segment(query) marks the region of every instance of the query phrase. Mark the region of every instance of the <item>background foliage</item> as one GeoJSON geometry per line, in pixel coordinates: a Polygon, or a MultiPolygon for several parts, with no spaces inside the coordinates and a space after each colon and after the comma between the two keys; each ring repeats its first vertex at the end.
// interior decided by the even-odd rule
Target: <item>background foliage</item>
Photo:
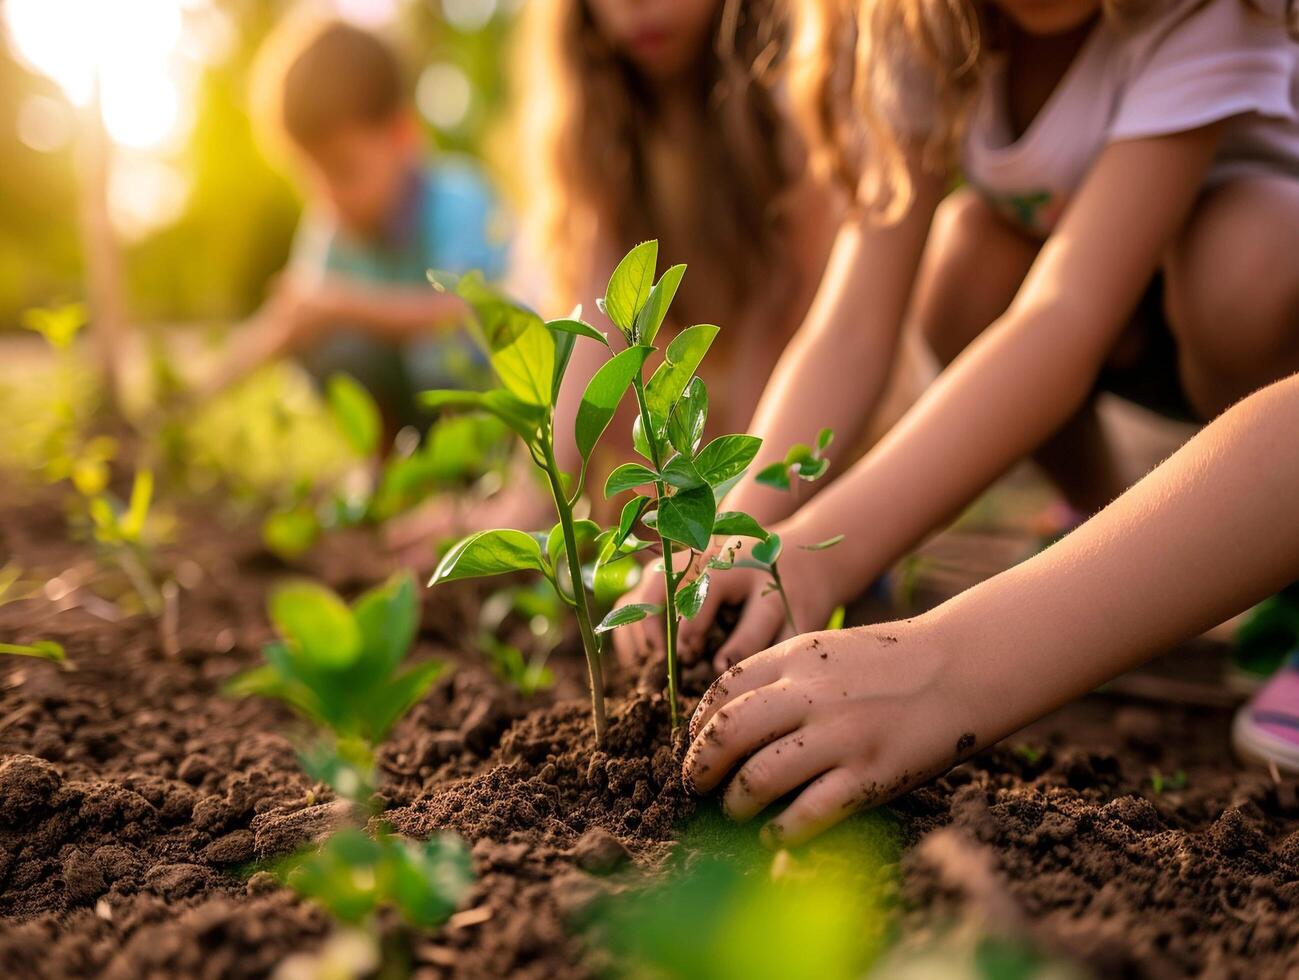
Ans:
{"type": "MultiPolygon", "coordinates": [[[[169,0],[183,14],[182,44],[205,51],[193,83],[185,92],[181,128],[162,147],[117,150],[128,212],[133,180],[137,214],[123,222],[131,312],[137,319],[164,323],[225,320],[246,314],[260,302],[267,282],[286,258],[301,203],[289,178],[268,159],[255,139],[246,104],[247,77],[256,49],[278,17],[296,4],[283,0],[169,0]],[[138,213],[142,198],[146,210],[171,195],[171,206],[161,214],[138,213]]],[[[18,326],[21,310],[83,296],[72,135],[77,123],[74,109],[57,83],[30,68],[15,47],[11,33],[0,28],[0,314],[0,332],[18,326]]],[[[433,148],[479,156],[504,99],[503,44],[519,0],[335,0],[331,7],[400,40],[419,93],[417,104],[433,148]]]]}

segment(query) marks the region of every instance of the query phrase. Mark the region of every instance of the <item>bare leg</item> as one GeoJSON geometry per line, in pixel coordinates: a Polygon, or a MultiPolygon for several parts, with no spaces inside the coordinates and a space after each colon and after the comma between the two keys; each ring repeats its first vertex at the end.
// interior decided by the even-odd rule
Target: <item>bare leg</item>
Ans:
{"type": "Polygon", "coordinates": [[[1165,263],[1167,317],[1179,344],[1179,369],[1185,391],[1195,410],[1204,418],[1212,418],[1240,398],[1299,369],[1299,180],[1273,176],[1236,180],[1206,193],[1165,263]]]}

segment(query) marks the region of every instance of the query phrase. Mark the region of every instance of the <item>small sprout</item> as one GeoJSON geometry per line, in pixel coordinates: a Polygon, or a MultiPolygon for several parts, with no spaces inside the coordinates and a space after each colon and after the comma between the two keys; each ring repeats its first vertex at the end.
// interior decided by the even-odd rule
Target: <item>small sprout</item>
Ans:
{"type": "Polygon", "coordinates": [[[546,665],[546,661],[562,639],[560,619],[562,608],[557,594],[543,583],[543,588],[511,588],[498,591],[485,600],[479,615],[478,645],[500,679],[525,697],[530,697],[553,686],[555,681],[553,673],[546,665]],[[515,628],[512,638],[519,643],[502,641],[496,634],[511,622],[525,624],[515,628]]]}
{"type": "Polygon", "coordinates": [[[83,303],[71,303],[59,307],[30,309],[24,312],[22,319],[22,326],[39,334],[54,348],[61,351],[70,348],[76,337],[88,321],[87,309],[83,303]]]}
{"type": "Polygon", "coordinates": [[[832,612],[825,626],[825,631],[834,631],[842,629],[844,625],[846,613],[846,608],[842,605],[838,605],[832,612]]]}
{"type": "Polygon", "coordinates": [[[1184,770],[1179,769],[1172,774],[1167,776],[1157,769],[1151,769],[1150,781],[1153,792],[1158,795],[1162,795],[1166,791],[1178,791],[1186,788],[1188,784],[1188,777],[1184,770]]]}
{"type": "Polygon", "coordinates": [[[1019,743],[1013,747],[1013,751],[1030,765],[1035,765],[1039,762],[1043,755],[1042,751],[1027,743],[1019,743]]]}
{"type": "Polygon", "coordinates": [[[420,701],[447,667],[442,661],[428,661],[401,669],[418,627],[418,608],[413,580],[405,573],[362,595],[351,607],[328,588],[306,581],[287,585],[274,592],[269,603],[270,616],[281,638],[263,648],[266,664],[235,677],[226,690],[237,696],[256,695],[277,699],[331,735],[337,756],[361,774],[361,786],[334,786],[343,796],[359,801],[373,780],[374,752],[395,723],[420,701]]]}
{"type": "Polygon", "coordinates": [[[0,654],[29,657],[55,662],[66,668],[70,667],[63,646],[55,641],[42,640],[29,644],[22,644],[0,643],[0,654]]]}
{"type": "Polygon", "coordinates": [[[281,879],[297,893],[320,903],[335,919],[348,924],[368,924],[381,909],[394,909],[408,926],[424,929],[432,928],[448,920],[473,884],[472,864],[466,847],[455,835],[444,834],[427,841],[412,841],[381,831],[372,838],[359,829],[347,829],[332,834],[317,848],[289,860],[281,870],[281,879]]]}

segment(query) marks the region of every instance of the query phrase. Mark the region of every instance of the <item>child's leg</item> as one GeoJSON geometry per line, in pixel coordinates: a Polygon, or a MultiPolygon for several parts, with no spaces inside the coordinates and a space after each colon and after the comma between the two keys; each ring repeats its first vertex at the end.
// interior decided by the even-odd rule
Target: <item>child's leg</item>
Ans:
{"type": "MultiPolygon", "coordinates": [[[[911,316],[943,367],[952,361],[1008,308],[1038,254],[1041,244],[1023,235],[995,213],[974,189],[965,188],[947,197],[937,211],[918,277],[911,316]]],[[[1127,485],[1094,405],[1089,403],[1051,440],[1034,457],[1075,507],[1087,514],[1100,508],[1127,485]]]]}
{"type": "Polygon", "coordinates": [[[1179,346],[1180,373],[1185,392],[1194,409],[1209,419],[1240,398],[1299,369],[1299,179],[1260,177],[1236,180],[1207,192],[1165,262],[1167,318],[1179,346]]]}

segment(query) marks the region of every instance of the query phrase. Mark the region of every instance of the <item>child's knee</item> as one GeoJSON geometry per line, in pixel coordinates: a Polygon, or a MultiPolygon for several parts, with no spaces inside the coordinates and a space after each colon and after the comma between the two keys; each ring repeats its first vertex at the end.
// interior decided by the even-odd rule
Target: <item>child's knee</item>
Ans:
{"type": "Polygon", "coordinates": [[[1204,373],[1234,379],[1253,386],[1282,377],[1299,367],[1299,265],[1293,258],[1299,251],[1299,182],[1259,182],[1223,186],[1211,194],[1198,208],[1167,264],[1165,311],[1184,358],[1204,373]]]}
{"type": "Polygon", "coordinates": [[[964,188],[945,197],[935,214],[913,306],[916,325],[936,356],[945,363],[953,359],[1001,314],[1012,299],[1032,261],[1037,248],[1008,226],[972,188],[964,188]]]}

